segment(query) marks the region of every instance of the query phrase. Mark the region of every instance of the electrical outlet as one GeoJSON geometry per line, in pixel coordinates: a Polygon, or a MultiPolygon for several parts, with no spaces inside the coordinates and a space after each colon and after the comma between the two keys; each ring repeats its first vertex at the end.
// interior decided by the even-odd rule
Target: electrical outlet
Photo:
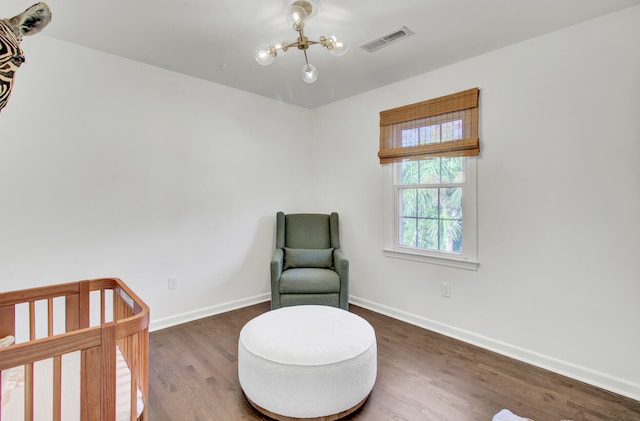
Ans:
{"type": "Polygon", "coordinates": [[[448,283],[445,282],[441,283],[441,294],[442,296],[447,298],[451,298],[452,294],[451,289],[451,285],[448,283]]]}
{"type": "Polygon", "coordinates": [[[177,287],[177,277],[175,276],[169,276],[168,279],[168,288],[169,290],[176,289],[177,287]]]}

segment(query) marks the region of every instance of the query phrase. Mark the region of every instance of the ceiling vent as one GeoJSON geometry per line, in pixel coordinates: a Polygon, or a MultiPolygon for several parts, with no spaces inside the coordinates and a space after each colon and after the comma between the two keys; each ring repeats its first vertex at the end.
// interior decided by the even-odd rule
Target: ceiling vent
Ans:
{"type": "Polygon", "coordinates": [[[361,48],[370,53],[374,52],[394,42],[414,34],[414,32],[409,29],[405,26],[404,26],[399,29],[390,33],[380,37],[361,45],[361,48]]]}

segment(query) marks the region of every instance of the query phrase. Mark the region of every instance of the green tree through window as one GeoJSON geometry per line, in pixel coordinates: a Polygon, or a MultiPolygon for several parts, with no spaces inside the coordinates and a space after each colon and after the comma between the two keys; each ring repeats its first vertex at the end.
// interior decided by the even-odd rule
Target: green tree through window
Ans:
{"type": "Polygon", "coordinates": [[[398,244],[402,246],[458,253],[462,251],[462,189],[461,185],[464,181],[463,158],[432,158],[416,161],[405,161],[401,163],[401,179],[398,186],[398,244]]]}

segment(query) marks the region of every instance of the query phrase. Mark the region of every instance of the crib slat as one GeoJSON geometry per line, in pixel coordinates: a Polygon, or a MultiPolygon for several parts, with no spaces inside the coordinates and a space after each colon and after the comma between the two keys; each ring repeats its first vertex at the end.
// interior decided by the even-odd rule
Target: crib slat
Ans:
{"type": "Polygon", "coordinates": [[[29,319],[30,339],[31,341],[35,340],[36,336],[35,323],[35,302],[33,301],[29,301],[29,319]]]}
{"type": "Polygon", "coordinates": [[[82,351],[81,356],[81,420],[100,420],[101,383],[101,350],[99,346],[82,351]]]}
{"type": "Polygon", "coordinates": [[[137,414],[137,408],[138,372],[138,362],[140,362],[138,345],[139,341],[139,335],[135,334],[127,338],[131,341],[131,351],[132,352],[128,353],[129,361],[136,363],[134,364],[129,364],[130,374],[131,372],[130,409],[130,420],[135,421],[137,414]]]}
{"type": "Polygon", "coordinates": [[[52,336],[53,334],[53,298],[49,298],[47,301],[48,305],[48,336],[52,336]]]}
{"type": "Polygon", "coordinates": [[[25,364],[24,391],[25,396],[24,403],[25,406],[24,411],[24,417],[25,421],[33,421],[34,417],[33,394],[33,389],[34,385],[33,380],[33,363],[25,364]]]}
{"type": "Polygon", "coordinates": [[[61,403],[62,399],[61,395],[61,356],[55,356],[53,359],[53,421],[61,421],[61,403]]]}
{"type": "Polygon", "coordinates": [[[102,391],[103,391],[101,403],[101,420],[106,421],[115,420],[116,394],[116,324],[114,322],[103,325],[102,334],[102,345],[101,349],[102,355],[102,391]]]}
{"type": "Polygon", "coordinates": [[[138,361],[140,365],[139,369],[140,377],[142,384],[140,385],[142,392],[144,408],[142,415],[142,421],[148,421],[148,417],[149,411],[148,407],[149,403],[148,396],[148,386],[149,352],[149,332],[148,327],[143,330],[142,334],[142,353],[138,361]]]}
{"type": "Polygon", "coordinates": [[[100,306],[100,310],[101,324],[103,324],[106,322],[105,317],[106,302],[105,299],[105,290],[101,288],[100,293],[100,302],[101,302],[100,306]]]}
{"type": "MultiPolygon", "coordinates": [[[[14,305],[7,305],[5,306],[0,306],[0,338],[3,338],[8,335],[12,335],[15,336],[15,309],[14,305]]],[[[0,402],[2,402],[2,372],[0,369],[0,402]]],[[[2,421],[2,411],[0,407],[0,421],[2,421]]]]}

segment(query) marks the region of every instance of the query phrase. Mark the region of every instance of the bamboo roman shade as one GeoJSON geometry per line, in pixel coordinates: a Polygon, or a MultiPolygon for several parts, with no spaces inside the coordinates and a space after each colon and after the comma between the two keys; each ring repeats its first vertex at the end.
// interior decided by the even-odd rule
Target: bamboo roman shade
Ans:
{"type": "Polygon", "coordinates": [[[420,159],[436,156],[477,156],[479,152],[478,123],[478,106],[479,88],[474,88],[465,91],[380,112],[380,149],[378,155],[381,164],[401,161],[407,159],[420,159]]]}

